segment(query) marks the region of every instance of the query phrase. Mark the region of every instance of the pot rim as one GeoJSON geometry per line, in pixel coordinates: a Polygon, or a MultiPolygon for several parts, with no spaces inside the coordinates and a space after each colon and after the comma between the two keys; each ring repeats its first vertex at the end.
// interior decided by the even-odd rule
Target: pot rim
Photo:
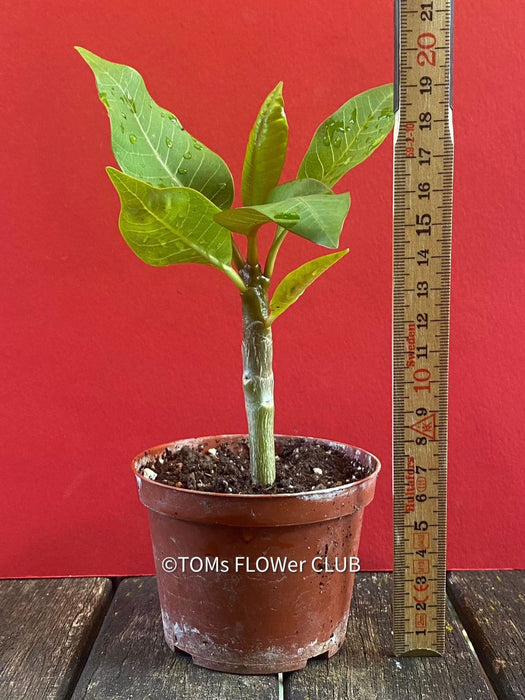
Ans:
{"type": "Polygon", "coordinates": [[[314,441],[331,445],[344,451],[348,449],[364,454],[375,464],[374,470],[368,475],[359,480],[350,483],[319,490],[288,493],[266,494],[222,493],[210,491],[183,488],[157,482],[146,477],[138,471],[137,463],[148,454],[161,452],[168,447],[181,443],[205,443],[210,441],[223,442],[249,438],[248,434],[222,434],[193,438],[185,438],[157,445],[143,451],[132,460],[131,465],[132,471],[136,478],[149,485],[154,485],[176,493],[193,494],[200,496],[234,499],[277,499],[302,498],[306,500],[324,500],[330,495],[338,494],[347,489],[354,488],[371,480],[375,480],[382,467],[380,460],[372,453],[362,448],[337,441],[324,438],[279,434],[275,433],[274,438],[291,438],[301,440],[314,441]]]}

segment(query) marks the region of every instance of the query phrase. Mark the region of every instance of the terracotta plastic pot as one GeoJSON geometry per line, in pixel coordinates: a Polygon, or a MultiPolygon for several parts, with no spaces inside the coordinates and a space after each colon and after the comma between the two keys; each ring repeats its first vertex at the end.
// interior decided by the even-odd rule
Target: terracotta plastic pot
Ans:
{"type": "MultiPolygon", "coordinates": [[[[290,671],[305,667],[309,658],[323,654],[334,655],[344,643],[355,572],[358,567],[357,554],[364,507],[372,500],[380,464],[376,457],[357,448],[324,440],[315,440],[358,459],[373,468],[373,473],[360,481],[330,489],[284,495],[245,495],[206,493],[171,487],[144,478],[138,471],[139,456],[132,462],[141,501],[148,509],[165,638],[170,648],[190,653],[195,664],[215,670],[246,674],[263,674],[290,671]]],[[[180,441],[148,450],[149,454],[158,454],[168,447],[204,445],[208,449],[226,441],[234,443],[245,436],[230,435],[180,441]]],[[[276,436],[277,453],[284,437],[276,436]]]]}

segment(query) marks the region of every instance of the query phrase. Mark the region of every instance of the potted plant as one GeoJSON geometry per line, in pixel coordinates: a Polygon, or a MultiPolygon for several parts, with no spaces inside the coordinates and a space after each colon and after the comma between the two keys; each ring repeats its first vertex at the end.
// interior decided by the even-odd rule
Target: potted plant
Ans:
{"type": "Polygon", "coordinates": [[[95,74],[99,95],[110,116],[113,153],[121,169],[106,168],[121,200],[120,230],[129,247],[147,264],[157,266],[184,263],[205,264],[223,272],[233,284],[241,299],[243,378],[248,434],[193,438],[152,448],[132,462],[141,501],[148,507],[166,643],[191,654],[195,662],[205,667],[239,673],[272,673],[303,668],[309,658],[324,653],[334,655],[345,639],[363,509],[372,499],[380,464],[373,455],[357,448],[325,440],[274,435],[272,332],[274,322],[320,275],[349,252],[343,249],[306,262],[285,276],[270,295],[276,257],[289,232],[330,249],[336,249],[350,203],[349,193],[335,194],[331,187],[379,146],[393,126],[392,85],[377,87],[353,97],[319,126],[294,180],[280,183],[289,137],[280,82],[265,99],[249,137],[241,179],[242,206],[233,208],[234,190],[231,173],[222,159],[185,131],[178,118],[152,101],[139,74],[132,68],[107,61],[84,49],[77,49],[95,74]],[[264,262],[259,256],[258,231],[264,224],[276,225],[274,237],[264,262]]]}

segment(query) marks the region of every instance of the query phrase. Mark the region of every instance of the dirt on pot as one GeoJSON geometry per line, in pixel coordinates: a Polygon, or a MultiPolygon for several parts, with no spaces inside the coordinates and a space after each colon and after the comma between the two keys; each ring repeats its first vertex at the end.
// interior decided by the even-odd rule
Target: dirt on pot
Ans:
{"type": "Polygon", "coordinates": [[[276,457],[276,481],[272,486],[256,485],[251,482],[249,451],[249,445],[245,439],[234,446],[227,442],[211,448],[201,444],[196,451],[187,446],[173,450],[168,447],[161,454],[154,456],[147,453],[137,461],[138,471],[147,478],[170,486],[206,492],[242,494],[273,494],[294,493],[331,488],[355,482],[368,476],[373,470],[373,465],[369,466],[336,450],[319,443],[309,444],[302,438],[288,438],[279,448],[276,457]]]}

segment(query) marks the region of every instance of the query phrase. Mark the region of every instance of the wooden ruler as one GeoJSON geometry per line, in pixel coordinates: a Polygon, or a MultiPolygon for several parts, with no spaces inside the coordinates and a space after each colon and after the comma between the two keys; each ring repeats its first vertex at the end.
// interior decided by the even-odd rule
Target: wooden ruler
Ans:
{"type": "Polygon", "coordinates": [[[396,655],[438,655],[444,652],[446,597],[446,492],[447,470],[448,367],[453,168],[453,142],[451,117],[453,0],[396,0],[396,116],[394,160],[393,439],[394,504],[394,561],[393,592],[394,650],[396,655]]]}

